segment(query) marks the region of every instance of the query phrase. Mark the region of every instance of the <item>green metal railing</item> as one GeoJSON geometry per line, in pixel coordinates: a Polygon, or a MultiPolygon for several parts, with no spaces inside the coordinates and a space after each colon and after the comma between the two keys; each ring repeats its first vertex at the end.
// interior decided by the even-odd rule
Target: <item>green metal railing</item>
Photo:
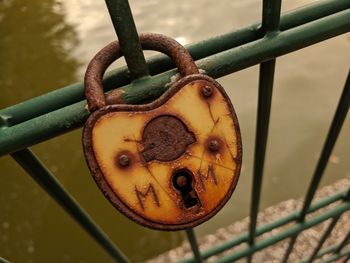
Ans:
{"type": "MultiPolygon", "coordinates": [[[[239,30],[186,46],[199,67],[212,77],[217,78],[255,65],[260,63],[257,122],[249,231],[241,234],[235,238],[205,251],[199,250],[193,229],[185,230],[193,252],[193,257],[180,262],[200,262],[243,243],[249,245],[236,252],[219,258],[216,262],[231,262],[243,258],[252,261],[254,253],[285,239],[291,240],[281,262],[287,262],[299,234],[305,230],[329,219],[331,223],[321,237],[318,244],[302,262],[310,262],[325,255],[329,255],[325,262],[332,262],[341,258],[347,261],[350,256],[350,250],[345,248],[350,242],[350,231],[346,232],[342,242],[321,250],[323,245],[344,212],[350,210],[350,189],[327,197],[315,203],[312,202],[348,111],[350,99],[350,70],[323,148],[303,203],[302,209],[268,224],[257,227],[257,218],[261,193],[273,87],[276,57],[292,52],[350,31],[350,0],[327,0],[319,1],[291,12],[281,15],[281,0],[263,0],[262,22],[239,30]],[[263,234],[294,221],[292,226],[270,237],[256,240],[263,234]],[[318,215],[308,215],[331,204],[332,208],[318,215]]],[[[0,155],[10,154],[19,165],[64,209],[118,262],[130,262],[113,242],[65,189],[54,176],[27,147],[49,139],[82,126],[89,114],[86,107],[82,83],[76,83],[10,107],[0,110],[0,155]]],[[[104,81],[105,92],[119,86],[124,91],[122,99],[127,103],[138,103],[158,97],[165,91],[171,78],[176,72],[172,63],[167,57],[160,55],[146,61],[139,42],[137,32],[128,2],[124,0],[106,0],[107,6],[127,63],[128,68],[121,68],[106,74],[104,81]]],[[[0,257],[0,262],[8,261],[0,257]]]]}

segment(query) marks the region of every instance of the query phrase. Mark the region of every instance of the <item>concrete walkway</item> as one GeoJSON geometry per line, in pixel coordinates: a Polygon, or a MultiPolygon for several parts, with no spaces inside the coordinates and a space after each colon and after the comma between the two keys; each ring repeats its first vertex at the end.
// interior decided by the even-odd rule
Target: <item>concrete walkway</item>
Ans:
{"type": "MultiPolygon", "coordinates": [[[[289,258],[289,262],[296,262],[308,257],[318,243],[318,241],[330,223],[330,219],[320,224],[301,233],[298,238],[293,251],[289,258]]],[[[249,218],[247,217],[224,228],[220,228],[213,234],[207,235],[199,239],[200,250],[204,250],[217,245],[233,238],[242,232],[247,231],[249,218]]],[[[277,205],[270,207],[259,213],[258,221],[260,225],[274,221],[291,213],[301,208],[302,203],[302,199],[291,199],[282,202],[277,205]]],[[[254,254],[253,262],[280,262],[288,245],[288,239],[287,239],[254,254]]],[[[350,228],[350,211],[346,211],[341,217],[331,234],[323,245],[323,248],[339,243],[350,228]]],[[[189,245],[186,241],[183,245],[159,256],[151,260],[146,263],[171,263],[183,258],[191,256],[191,250],[189,245]]],[[[326,186],[320,189],[316,194],[315,200],[318,200],[337,192],[345,190],[350,186],[350,177],[338,181],[332,185],[326,186]]],[[[293,225],[289,224],[264,234],[260,237],[268,237],[276,234],[280,231],[293,225]]],[[[243,244],[219,255],[220,256],[227,254],[240,249],[247,245],[243,244]]],[[[315,212],[316,215],[330,209],[331,205],[315,212]]],[[[214,256],[205,261],[214,263],[218,256],[214,256]]],[[[237,262],[246,262],[244,259],[237,262]]]]}

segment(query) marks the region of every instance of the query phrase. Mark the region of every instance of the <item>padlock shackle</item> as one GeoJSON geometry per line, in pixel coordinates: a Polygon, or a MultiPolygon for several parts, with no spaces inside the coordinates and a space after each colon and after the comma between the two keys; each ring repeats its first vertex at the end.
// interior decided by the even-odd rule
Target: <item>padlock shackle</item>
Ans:
{"type": "MultiPolygon", "coordinates": [[[[106,46],[98,52],[90,62],[87,68],[84,79],[85,95],[87,99],[89,111],[92,112],[105,106],[106,104],[106,99],[103,90],[103,81],[102,83],[103,76],[108,67],[116,60],[122,56],[120,46],[118,41],[114,41],[106,46]]],[[[175,40],[169,37],[160,34],[150,33],[139,34],[140,44],[144,50],[151,50],[158,51],[167,55],[173,60],[178,69],[181,76],[185,76],[199,73],[199,71],[191,56],[183,46],[175,40]]]]}

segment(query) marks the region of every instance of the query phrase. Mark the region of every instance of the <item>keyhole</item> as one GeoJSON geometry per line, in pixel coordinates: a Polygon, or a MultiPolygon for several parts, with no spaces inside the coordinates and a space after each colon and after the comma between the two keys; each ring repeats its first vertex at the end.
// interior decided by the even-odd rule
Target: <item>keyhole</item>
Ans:
{"type": "Polygon", "coordinates": [[[199,204],[199,201],[197,195],[195,191],[192,187],[192,173],[187,170],[178,170],[174,172],[173,177],[173,184],[174,186],[181,194],[183,202],[186,208],[189,208],[195,206],[199,204]]]}

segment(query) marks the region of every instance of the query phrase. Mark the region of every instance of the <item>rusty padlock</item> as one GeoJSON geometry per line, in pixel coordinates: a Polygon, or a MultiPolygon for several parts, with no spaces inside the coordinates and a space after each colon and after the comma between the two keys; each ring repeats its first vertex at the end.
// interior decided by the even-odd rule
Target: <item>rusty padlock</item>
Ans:
{"type": "Polygon", "coordinates": [[[120,212],[140,224],[157,230],[177,230],[193,227],[207,220],[217,213],[229,199],[233,192],[238,180],[241,166],[242,150],[239,127],[236,115],[228,96],[218,82],[208,76],[200,74],[197,67],[186,49],[174,40],[159,34],[140,34],[140,41],[143,49],[155,50],[167,54],[175,63],[182,78],[174,83],[161,97],[151,103],[143,105],[135,105],[117,104],[107,105],[102,86],[102,78],[107,67],[121,55],[118,42],[113,42],[101,50],[91,61],[85,74],[85,90],[89,109],[92,113],[85,124],[83,132],[83,144],[85,157],[91,173],[98,186],[107,198],[120,212]]]}

